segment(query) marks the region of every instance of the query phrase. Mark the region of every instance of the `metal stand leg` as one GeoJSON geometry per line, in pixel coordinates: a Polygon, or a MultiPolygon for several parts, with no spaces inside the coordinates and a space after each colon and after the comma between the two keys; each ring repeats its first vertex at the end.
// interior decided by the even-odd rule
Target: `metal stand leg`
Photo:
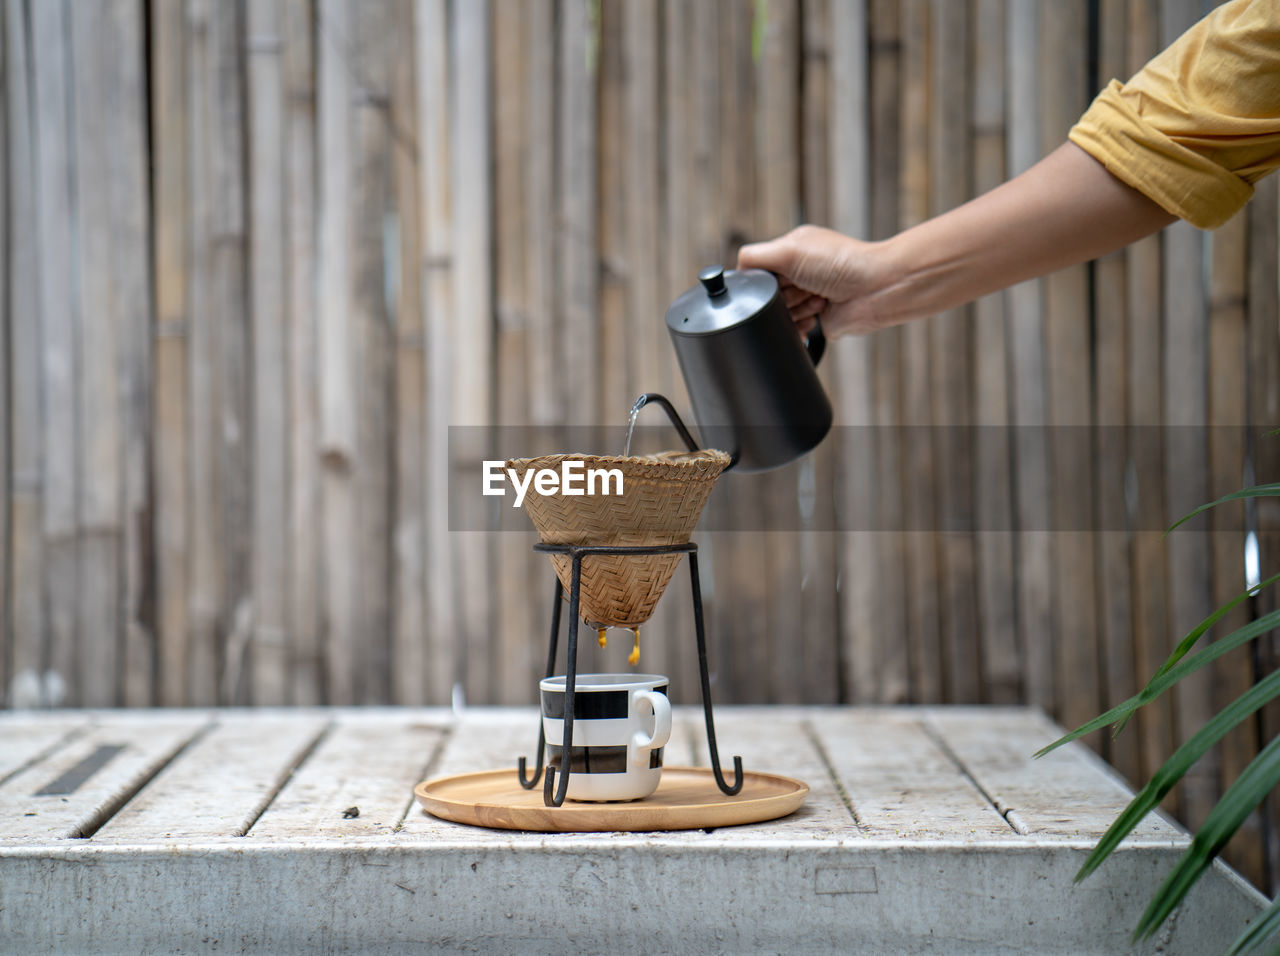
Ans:
{"type": "MultiPolygon", "coordinates": [[[[710,760],[717,785],[725,795],[735,795],[741,791],[744,781],[742,757],[734,756],[734,783],[727,783],[722,772],[715,734],[707,659],[704,617],[695,544],[636,546],[551,545],[540,543],[533,550],[545,553],[571,556],[572,566],[569,605],[564,730],[559,768],[547,762],[543,776],[546,740],[540,716],[537,762],[533,776],[527,777],[527,759],[521,756],[518,761],[518,778],[522,787],[531,791],[542,775],[544,804],[549,807],[561,807],[566,797],[570,770],[576,685],[578,624],[582,561],[585,555],[670,554],[688,553],[689,560],[701,690],[710,760]]],[[[547,677],[554,676],[563,589],[557,576],[555,587],[550,645],[545,672],[547,677]]]]}
{"type": "MultiPolygon", "coordinates": [[[[553,677],[557,653],[558,635],[561,616],[561,607],[563,588],[557,575],[555,580],[552,619],[549,648],[544,677],[548,678],[553,677]]],[[[540,717],[535,771],[532,778],[526,778],[527,759],[521,755],[518,760],[518,776],[521,786],[528,791],[537,785],[542,773],[544,761],[545,740],[543,723],[540,717]]]]}
{"type": "Polygon", "coordinates": [[[570,591],[563,742],[560,762],[558,786],[556,779],[556,768],[552,764],[547,764],[544,782],[544,805],[551,807],[561,807],[566,797],[570,770],[572,736],[575,701],[578,618],[582,554],[575,551],[572,555],[572,570],[570,591]]]}
{"type": "Polygon", "coordinates": [[[708,670],[703,612],[696,551],[690,551],[688,557],[690,570],[702,698],[710,760],[718,788],[727,795],[734,795],[740,792],[744,781],[742,758],[734,755],[734,783],[728,786],[722,774],[715,735],[708,670]]]}

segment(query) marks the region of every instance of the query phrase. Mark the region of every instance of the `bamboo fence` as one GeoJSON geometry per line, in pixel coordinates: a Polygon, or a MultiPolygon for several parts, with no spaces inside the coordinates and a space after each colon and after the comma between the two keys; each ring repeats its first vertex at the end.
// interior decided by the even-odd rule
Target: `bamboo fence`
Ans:
{"type": "MultiPolygon", "coordinates": [[[[1055,146],[1106,79],[1128,76],[1204,11],[1196,0],[68,0],[2,0],[1,242],[5,335],[0,337],[2,702],[14,706],[532,702],[544,651],[552,576],[527,534],[450,531],[448,430],[457,425],[621,425],[634,396],[653,389],[688,407],[661,317],[703,264],[734,261],[738,245],[809,220],[875,239],[945,210],[1021,171],[1055,146]]],[[[1196,620],[1245,587],[1245,527],[1253,529],[1263,571],[1280,569],[1280,509],[1220,509],[1201,529],[1161,536],[1170,518],[1248,481],[1280,478],[1280,441],[1260,436],[1280,422],[1276,181],[1266,180],[1248,210],[1211,235],[1181,224],[1108,258],[1011,289],[937,319],[834,345],[822,371],[843,426],[872,425],[874,454],[855,454],[856,428],[842,429],[802,464],[758,480],[741,498],[767,514],[819,499],[871,531],[717,532],[701,537],[718,702],[1032,702],[1073,725],[1132,692],[1196,620]],[[1139,452],[1140,426],[1249,426],[1192,430],[1161,459],[1139,452]],[[1109,426],[1107,442],[1081,442],[1061,426],[1109,426]],[[931,442],[910,440],[916,425],[940,425],[931,442]]],[[[1169,694],[1119,739],[1091,741],[1132,781],[1143,778],[1211,712],[1280,660],[1274,640],[1169,694]]],[[[1271,710],[1200,763],[1169,807],[1193,825],[1280,723],[1271,710]]],[[[677,583],[645,631],[645,668],[691,675],[690,598],[677,583]]],[[[1263,885],[1280,871],[1280,815],[1270,806],[1233,843],[1230,858],[1263,885]]],[[[616,668],[626,647],[591,659],[616,668]]],[[[1242,605],[1228,625],[1268,608],[1242,605]]]]}

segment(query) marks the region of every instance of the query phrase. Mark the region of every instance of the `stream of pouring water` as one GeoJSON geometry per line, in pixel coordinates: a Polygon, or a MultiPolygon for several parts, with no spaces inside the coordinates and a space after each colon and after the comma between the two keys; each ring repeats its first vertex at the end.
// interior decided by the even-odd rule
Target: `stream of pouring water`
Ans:
{"type": "Polygon", "coordinates": [[[647,401],[647,396],[641,395],[637,400],[630,410],[626,439],[622,455],[624,457],[629,457],[631,444],[634,430],[639,412],[645,405],[647,401]]]}
{"type": "MultiPolygon", "coordinates": [[[[647,404],[647,395],[641,395],[630,409],[626,438],[623,450],[622,457],[629,457],[634,430],[639,412],[647,404]]],[[[639,627],[631,627],[634,638],[634,645],[627,662],[633,667],[638,666],[640,653],[639,642],[639,627]]],[[[605,627],[598,630],[598,642],[600,647],[605,648],[607,639],[605,627]]]]}

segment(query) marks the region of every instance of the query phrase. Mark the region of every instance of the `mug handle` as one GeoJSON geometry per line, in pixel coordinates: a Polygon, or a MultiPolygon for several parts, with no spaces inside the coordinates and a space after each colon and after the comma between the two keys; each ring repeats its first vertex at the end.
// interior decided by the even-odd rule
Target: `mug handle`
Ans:
{"type": "Polygon", "coordinates": [[[633,709],[637,717],[643,713],[640,703],[648,701],[655,717],[655,730],[652,736],[647,738],[639,731],[633,734],[631,742],[631,763],[638,765],[648,764],[648,751],[664,746],[669,739],[672,726],[671,706],[666,695],[649,690],[642,690],[637,692],[634,698],[633,709]]]}

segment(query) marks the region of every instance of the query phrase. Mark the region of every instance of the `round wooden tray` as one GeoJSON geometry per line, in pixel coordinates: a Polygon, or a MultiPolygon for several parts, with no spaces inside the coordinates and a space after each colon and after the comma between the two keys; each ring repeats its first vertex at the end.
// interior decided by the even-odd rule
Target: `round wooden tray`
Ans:
{"type": "Polygon", "coordinates": [[[526,791],[520,787],[514,768],[447,776],[425,781],[415,786],[415,795],[426,811],[446,820],[491,828],[548,832],[638,831],[679,830],[728,826],[775,819],[792,813],[802,805],[810,788],[803,782],[786,776],[746,771],[742,790],[735,796],[725,796],[719,789],[709,768],[666,767],[656,792],[643,800],[613,803],[565,802],[561,808],[543,806],[542,786],[526,791]]]}

